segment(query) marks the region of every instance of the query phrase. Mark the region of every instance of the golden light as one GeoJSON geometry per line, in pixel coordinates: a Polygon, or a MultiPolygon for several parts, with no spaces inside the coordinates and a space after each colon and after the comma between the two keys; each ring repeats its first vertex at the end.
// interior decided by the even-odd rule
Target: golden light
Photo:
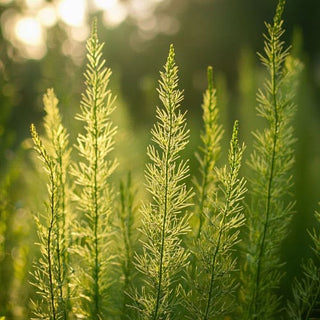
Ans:
{"type": "Polygon", "coordinates": [[[104,13],[104,21],[107,26],[111,27],[115,27],[117,26],[125,20],[128,14],[128,11],[126,5],[117,1],[112,1],[114,5],[107,7],[109,8],[105,8],[104,13]]]}
{"type": "Polygon", "coordinates": [[[56,9],[53,5],[49,4],[47,5],[41,9],[39,11],[37,15],[38,20],[40,21],[43,26],[47,27],[51,27],[55,25],[57,21],[57,16],[56,9]]]}
{"type": "Polygon", "coordinates": [[[90,33],[90,27],[87,22],[88,13],[93,13],[97,11],[102,11],[104,24],[110,28],[114,28],[119,25],[129,16],[136,22],[139,28],[139,33],[144,40],[152,38],[159,32],[170,34],[175,33],[179,28],[179,23],[174,19],[165,16],[157,17],[155,14],[155,10],[158,4],[165,0],[130,0],[126,1],[118,0],[56,0],[52,1],[44,0],[19,0],[23,3],[21,11],[9,5],[15,1],[9,0],[0,0],[0,5],[9,6],[1,15],[0,22],[3,36],[11,42],[18,50],[23,57],[35,59],[41,59],[45,54],[47,50],[47,31],[61,21],[65,23],[63,27],[66,31],[70,41],[66,41],[64,47],[66,53],[71,47],[68,42],[78,42],[72,45],[78,45],[87,39],[90,33]]]}
{"type": "Polygon", "coordinates": [[[12,33],[7,33],[7,38],[11,40],[14,45],[19,49],[21,56],[26,58],[37,59],[41,59],[45,55],[46,51],[45,39],[46,37],[45,31],[42,26],[40,22],[35,18],[30,16],[23,16],[17,13],[12,13],[10,18],[7,24],[8,26],[12,25],[12,33]]]}
{"type": "Polygon", "coordinates": [[[117,2],[118,4],[118,1],[116,0],[94,0],[95,6],[99,9],[109,9],[113,7],[117,2]]]}
{"type": "Polygon", "coordinates": [[[58,12],[60,17],[62,21],[71,26],[77,27],[82,26],[85,20],[86,10],[87,9],[85,0],[60,0],[60,2],[58,6],[58,12]]]}
{"type": "Polygon", "coordinates": [[[43,4],[44,0],[26,0],[26,3],[29,8],[37,9],[41,7],[43,4]]]}
{"type": "Polygon", "coordinates": [[[33,18],[29,17],[23,17],[17,21],[15,28],[15,32],[17,39],[26,44],[33,46],[37,46],[42,44],[43,40],[43,34],[42,27],[40,23],[40,22],[33,18]]]}
{"type": "Polygon", "coordinates": [[[150,0],[151,1],[137,0],[131,0],[129,4],[130,4],[130,11],[133,17],[137,19],[137,20],[151,18],[149,17],[153,17],[154,11],[156,7],[156,5],[154,1],[150,0]]]}
{"type": "Polygon", "coordinates": [[[72,39],[79,42],[83,42],[83,41],[87,40],[90,35],[90,27],[87,25],[85,25],[81,27],[71,27],[70,31],[69,31],[72,39]]]}

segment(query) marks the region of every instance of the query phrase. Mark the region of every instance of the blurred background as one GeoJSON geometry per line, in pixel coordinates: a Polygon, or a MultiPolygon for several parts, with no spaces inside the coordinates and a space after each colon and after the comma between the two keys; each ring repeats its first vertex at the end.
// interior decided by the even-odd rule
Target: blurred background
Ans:
{"type": "MultiPolygon", "coordinates": [[[[35,123],[41,132],[41,124],[43,115],[42,96],[48,87],[53,87],[59,99],[64,122],[69,131],[72,144],[80,128],[73,117],[79,111],[79,103],[84,86],[82,74],[85,68],[85,42],[90,34],[90,28],[93,17],[98,17],[99,39],[105,43],[104,52],[108,64],[113,70],[112,83],[113,91],[118,97],[118,107],[114,121],[119,128],[118,142],[116,152],[122,166],[117,178],[122,178],[128,170],[132,171],[137,182],[143,179],[146,146],[150,137],[149,133],[154,119],[155,106],[159,103],[156,92],[159,71],[165,62],[170,43],[174,44],[176,52],[176,61],[180,71],[180,87],[184,89],[185,97],[183,108],[188,110],[188,123],[191,130],[191,142],[187,152],[191,160],[192,174],[197,174],[193,155],[199,142],[202,95],[206,87],[206,67],[212,64],[220,111],[220,119],[226,129],[225,142],[225,152],[234,119],[240,119],[242,139],[247,143],[247,158],[252,150],[252,137],[250,132],[263,125],[255,116],[255,94],[265,75],[256,53],[263,51],[264,21],[272,21],[277,0],[50,0],[0,0],[0,317],[5,316],[9,319],[27,319],[30,299],[34,293],[29,283],[29,270],[37,250],[33,245],[36,236],[35,225],[32,215],[43,209],[43,203],[46,197],[45,177],[41,178],[35,161],[29,134],[30,123],[35,123]]],[[[305,229],[313,226],[312,214],[320,198],[320,43],[318,34],[320,29],[320,1],[310,0],[288,0],[284,13],[285,39],[287,45],[292,44],[292,54],[303,62],[304,66],[296,96],[298,110],[295,125],[297,138],[296,165],[294,171],[296,210],[288,238],[283,248],[283,257],[287,264],[288,274],[284,281],[282,289],[286,294],[291,277],[299,273],[300,258],[308,255],[308,236],[305,229]]]]}

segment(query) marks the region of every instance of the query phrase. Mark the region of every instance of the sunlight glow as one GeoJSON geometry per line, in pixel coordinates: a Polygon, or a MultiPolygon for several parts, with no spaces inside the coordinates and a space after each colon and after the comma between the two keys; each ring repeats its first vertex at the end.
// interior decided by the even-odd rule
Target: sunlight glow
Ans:
{"type": "Polygon", "coordinates": [[[128,14],[127,8],[124,4],[117,1],[112,1],[113,5],[105,9],[103,18],[106,25],[110,27],[115,27],[125,20],[128,14]]]}
{"type": "Polygon", "coordinates": [[[97,8],[99,9],[103,9],[103,10],[112,8],[117,2],[118,4],[118,0],[94,0],[94,2],[97,8]]]}
{"type": "Polygon", "coordinates": [[[26,3],[29,8],[31,8],[35,9],[40,8],[43,4],[44,1],[42,0],[26,0],[26,3]]]}
{"type": "Polygon", "coordinates": [[[65,29],[69,41],[65,41],[63,52],[79,61],[84,53],[77,47],[89,37],[90,33],[90,28],[87,22],[88,15],[100,11],[103,18],[104,25],[109,28],[116,28],[129,17],[136,23],[139,29],[135,36],[129,41],[134,42],[142,42],[146,40],[151,39],[159,33],[172,34],[176,33],[180,26],[178,21],[172,17],[156,13],[156,8],[161,2],[165,2],[170,0],[60,0],[15,0],[21,4],[22,11],[9,5],[16,2],[11,0],[0,0],[0,5],[9,7],[1,13],[0,21],[2,33],[5,38],[9,40],[18,51],[22,57],[34,59],[40,59],[46,54],[47,48],[47,31],[61,21],[65,24],[61,27],[65,29]],[[77,54],[74,54],[74,50],[77,50],[77,54]]]}
{"type": "Polygon", "coordinates": [[[169,35],[173,35],[178,32],[180,28],[180,24],[178,20],[175,18],[168,15],[162,15],[159,19],[158,23],[159,25],[159,31],[165,34],[169,35]]]}
{"type": "Polygon", "coordinates": [[[52,5],[49,4],[38,11],[37,17],[43,26],[47,27],[51,27],[55,25],[57,21],[57,16],[55,7],[52,5]]]}
{"type": "Polygon", "coordinates": [[[149,18],[153,16],[154,11],[156,7],[155,2],[153,1],[135,0],[131,0],[130,3],[130,11],[133,17],[137,19],[137,20],[149,18]]]}
{"type": "Polygon", "coordinates": [[[34,46],[40,45],[43,41],[43,34],[41,24],[36,19],[29,17],[24,17],[17,21],[15,28],[15,32],[18,39],[19,40],[24,43],[27,44],[34,46]]]}
{"type": "Polygon", "coordinates": [[[71,38],[76,41],[81,42],[86,41],[90,35],[90,27],[86,25],[85,25],[81,27],[72,27],[70,31],[71,38]]]}
{"type": "MultiPolygon", "coordinates": [[[[12,35],[8,34],[8,38],[12,40],[12,41],[19,50],[21,55],[22,56],[29,59],[41,59],[46,53],[45,35],[45,31],[42,26],[40,22],[36,19],[32,17],[28,16],[22,16],[13,13],[10,18],[13,24],[12,35]]],[[[9,21],[8,23],[9,27],[10,25],[9,21]]]]}
{"type": "Polygon", "coordinates": [[[84,22],[86,13],[86,1],[84,0],[61,0],[58,6],[58,11],[62,21],[71,26],[78,27],[78,26],[82,26],[84,22]]]}

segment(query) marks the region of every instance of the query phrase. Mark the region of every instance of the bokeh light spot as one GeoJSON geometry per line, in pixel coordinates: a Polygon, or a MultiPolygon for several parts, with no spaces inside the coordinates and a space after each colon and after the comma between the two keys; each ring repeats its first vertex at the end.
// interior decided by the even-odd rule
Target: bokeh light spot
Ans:
{"type": "Polygon", "coordinates": [[[85,19],[86,11],[86,1],[84,0],[61,0],[58,7],[58,11],[62,21],[71,26],[73,26],[77,27],[83,25],[85,19]]]}
{"type": "Polygon", "coordinates": [[[29,45],[36,46],[41,44],[43,40],[43,34],[41,24],[36,19],[29,17],[24,17],[17,21],[15,28],[15,32],[18,40],[19,40],[24,43],[29,45]]]}
{"type": "Polygon", "coordinates": [[[114,5],[118,3],[118,1],[116,0],[94,0],[94,2],[97,8],[100,9],[104,9],[102,10],[112,8],[114,5]]]}
{"type": "Polygon", "coordinates": [[[44,0],[26,0],[26,3],[29,8],[36,9],[40,8],[43,4],[44,0]]]}
{"type": "Polygon", "coordinates": [[[128,14],[127,8],[124,4],[120,3],[117,1],[112,1],[114,2],[112,6],[105,8],[104,15],[104,21],[106,25],[111,27],[115,27],[122,23],[126,18],[128,14]]]}
{"type": "Polygon", "coordinates": [[[90,30],[89,26],[85,25],[81,27],[72,27],[70,31],[70,34],[72,39],[77,41],[80,42],[86,41],[90,35],[90,30]]]}
{"type": "Polygon", "coordinates": [[[57,21],[57,17],[56,10],[54,6],[49,4],[49,5],[46,6],[39,10],[37,17],[43,26],[47,27],[51,27],[55,25],[57,21]]]}

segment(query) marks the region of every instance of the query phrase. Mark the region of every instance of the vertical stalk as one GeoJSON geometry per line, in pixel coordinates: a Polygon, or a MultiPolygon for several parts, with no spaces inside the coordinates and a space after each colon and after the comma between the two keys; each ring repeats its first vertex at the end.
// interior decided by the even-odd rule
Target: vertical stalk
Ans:
{"type": "Polygon", "coordinates": [[[254,310],[253,315],[256,320],[257,316],[257,312],[259,308],[258,304],[260,291],[260,284],[262,259],[264,254],[265,242],[267,232],[268,228],[270,211],[271,205],[271,200],[272,186],[274,175],[274,171],[276,151],[278,135],[278,128],[279,124],[278,113],[277,88],[275,52],[276,51],[275,44],[274,36],[272,36],[272,63],[271,76],[272,96],[272,100],[275,120],[273,133],[272,156],[271,155],[270,173],[268,179],[267,189],[266,210],[265,210],[263,230],[262,236],[260,241],[258,257],[257,264],[257,269],[255,285],[254,300],[254,310]]]}
{"type": "Polygon", "coordinates": [[[123,290],[124,297],[123,298],[121,319],[128,319],[126,312],[128,301],[127,293],[130,284],[132,256],[131,231],[131,221],[133,214],[133,197],[131,189],[131,173],[129,172],[126,185],[121,180],[120,187],[120,204],[121,206],[119,218],[120,218],[120,225],[122,234],[122,238],[124,243],[124,250],[125,252],[123,264],[123,273],[124,277],[123,290]]]}
{"type": "Polygon", "coordinates": [[[158,315],[158,311],[160,302],[163,270],[163,258],[165,243],[165,235],[166,225],[168,201],[168,190],[169,176],[168,172],[169,166],[169,161],[171,148],[172,130],[172,104],[171,97],[170,94],[168,100],[169,110],[169,137],[168,144],[166,152],[165,165],[165,181],[164,212],[162,226],[161,242],[160,259],[160,265],[158,277],[158,283],[156,303],[154,315],[153,319],[156,320],[158,315]]]}
{"type": "MultiPolygon", "coordinates": [[[[63,160],[62,158],[63,154],[60,144],[59,146],[58,154],[59,156],[59,177],[60,199],[59,205],[61,209],[61,216],[59,216],[59,222],[62,218],[61,224],[63,245],[61,250],[62,252],[62,258],[63,272],[59,271],[59,280],[60,294],[63,310],[63,319],[68,319],[69,305],[70,293],[69,282],[69,278],[68,271],[66,271],[67,266],[69,262],[68,259],[68,254],[66,248],[67,248],[66,243],[66,214],[65,209],[66,211],[65,196],[65,181],[63,181],[63,160]],[[67,285],[66,299],[64,298],[63,293],[63,282],[61,278],[61,274],[67,285]]],[[[60,251],[60,239],[58,239],[58,245],[57,251],[61,252],[60,251]]],[[[58,260],[60,265],[60,255],[59,253],[58,260]]]]}
{"type": "Polygon", "coordinates": [[[56,309],[54,281],[53,267],[52,242],[52,234],[55,221],[56,217],[56,201],[55,197],[56,191],[55,178],[55,174],[53,164],[43,147],[35,128],[33,124],[31,126],[31,133],[37,150],[49,173],[49,180],[50,186],[49,190],[50,194],[50,217],[48,229],[48,235],[46,241],[46,247],[48,266],[49,288],[49,305],[51,310],[50,319],[55,320],[57,319],[57,313],[56,309]]]}
{"type": "MultiPolygon", "coordinates": [[[[231,188],[229,187],[227,192],[226,205],[225,209],[224,210],[222,219],[220,222],[218,239],[216,247],[212,258],[211,267],[211,273],[209,291],[206,307],[205,313],[204,320],[208,320],[209,313],[213,290],[213,286],[215,278],[215,272],[216,260],[220,247],[222,234],[223,232],[223,228],[227,214],[229,211],[230,202],[231,198],[231,188]]],[[[230,183],[232,180],[232,178],[230,178],[230,183]]]]}
{"type": "Polygon", "coordinates": [[[56,320],[55,298],[54,295],[53,274],[52,267],[52,255],[51,251],[52,241],[52,234],[54,222],[55,212],[54,207],[55,209],[55,199],[54,195],[55,193],[54,178],[54,174],[52,168],[52,166],[48,164],[50,171],[51,194],[50,204],[51,210],[50,225],[49,225],[47,242],[48,264],[49,285],[50,287],[50,298],[51,302],[52,320],[56,320]]]}
{"type": "Polygon", "coordinates": [[[200,148],[200,154],[196,154],[200,166],[201,180],[199,184],[196,179],[195,183],[199,195],[199,201],[197,201],[197,208],[199,216],[199,227],[197,232],[196,239],[199,240],[201,235],[205,218],[204,210],[206,209],[208,200],[208,192],[213,191],[215,180],[215,176],[213,168],[216,162],[220,149],[220,141],[222,137],[223,131],[221,126],[217,124],[218,112],[216,105],[216,96],[213,84],[212,67],[207,67],[207,78],[208,86],[203,96],[203,105],[202,103],[203,115],[204,131],[201,135],[202,145],[200,148]]]}
{"type": "MultiPolygon", "coordinates": [[[[60,234],[60,222],[61,216],[64,221],[64,199],[61,201],[60,197],[62,194],[64,198],[64,191],[62,189],[61,194],[58,198],[58,207],[62,210],[57,211],[56,222],[56,232],[55,230],[57,241],[57,246],[56,250],[57,258],[57,280],[59,300],[59,311],[62,311],[63,319],[66,320],[67,316],[66,308],[63,293],[63,280],[64,274],[63,276],[64,271],[62,271],[62,264],[61,260],[62,260],[60,244],[61,239],[60,234]]],[[[61,148],[59,145],[58,156],[58,164],[59,170],[58,168],[59,184],[59,188],[64,189],[64,185],[62,179],[62,155],[61,148]]],[[[64,226],[62,224],[62,230],[64,230],[64,226]]]]}
{"type": "MultiPolygon", "coordinates": [[[[201,189],[199,207],[199,227],[197,235],[197,240],[201,239],[200,238],[201,233],[203,224],[204,216],[203,218],[205,204],[205,200],[207,199],[208,175],[208,171],[210,164],[212,160],[212,154],[209,154],[207,148],[205,149],[204,168],[204,173],[202,177],[201,189]]],[[[208,104],[209,108],[211,107],[213,102],[212,99],[212,90],[213,92],[212,83],[212,79],[213,78],[209,77],[209,71],[208,74],[208,82],[209,100],[208,104]]]]}
{"type": "MultiPolygon", "coordinates": [[[[94,261],[95,265],[94,266],[94,286],[95,284],[94,292],[95,314],[95,319],[99,319],[100,308],[99,303],[100,296],[99,281],[99,254],[98,231],[99,218],[98,197],[98,185],[97,181],[98,165],[98,132],[97,113],[96,115],[97,109],[97,98],[95,94],[93,103],[94,103],[93,107],[94,129],[94,174],[93,198],[94,206],[94,251],[95,249],[94,256],[95,254],[94,261]]],[[[96,80],[95,85],[94,92],[97,93],[98,84],[96,80]]]]}
{"type": "Polygon", "coordinates": [[[78,287],[81,292],[79,302],[79,314],[85,318],[89,315],[94,320],[100,319],[105,316],[108,281],[107,276],[107,260],[112,257],[107,255],[109,241],[108,218],[111,208],[111,191],[109,187],[109,178],[117,165],[117,160],[109,161],[107,158],[113,147],[116,130],[109,118],[114,109],[114,99],[108,87],[111,70],[105,66],[105,61],[102,57],[103,43],[99,44],[96,21],[94,19],[91,37],[87,42],[87,68],[84,74],[86,89],[82,96],[80,107],[81,113],[75,117],[84,123],[85,134],[78,133],[78,143],[77,148],[82,161],[72,167],[72,173],[76,178],[75,183],[81,187],[79,198],[79,208],[84,215],[83,225],[79,227],[85,229],[81,236],[87,233],[88,249],[83,251],[81,245],[77,246],[76,251],[84,260],[84,267],[80,266],[85,279],[80,279],[84,288],[78,287]]]}

